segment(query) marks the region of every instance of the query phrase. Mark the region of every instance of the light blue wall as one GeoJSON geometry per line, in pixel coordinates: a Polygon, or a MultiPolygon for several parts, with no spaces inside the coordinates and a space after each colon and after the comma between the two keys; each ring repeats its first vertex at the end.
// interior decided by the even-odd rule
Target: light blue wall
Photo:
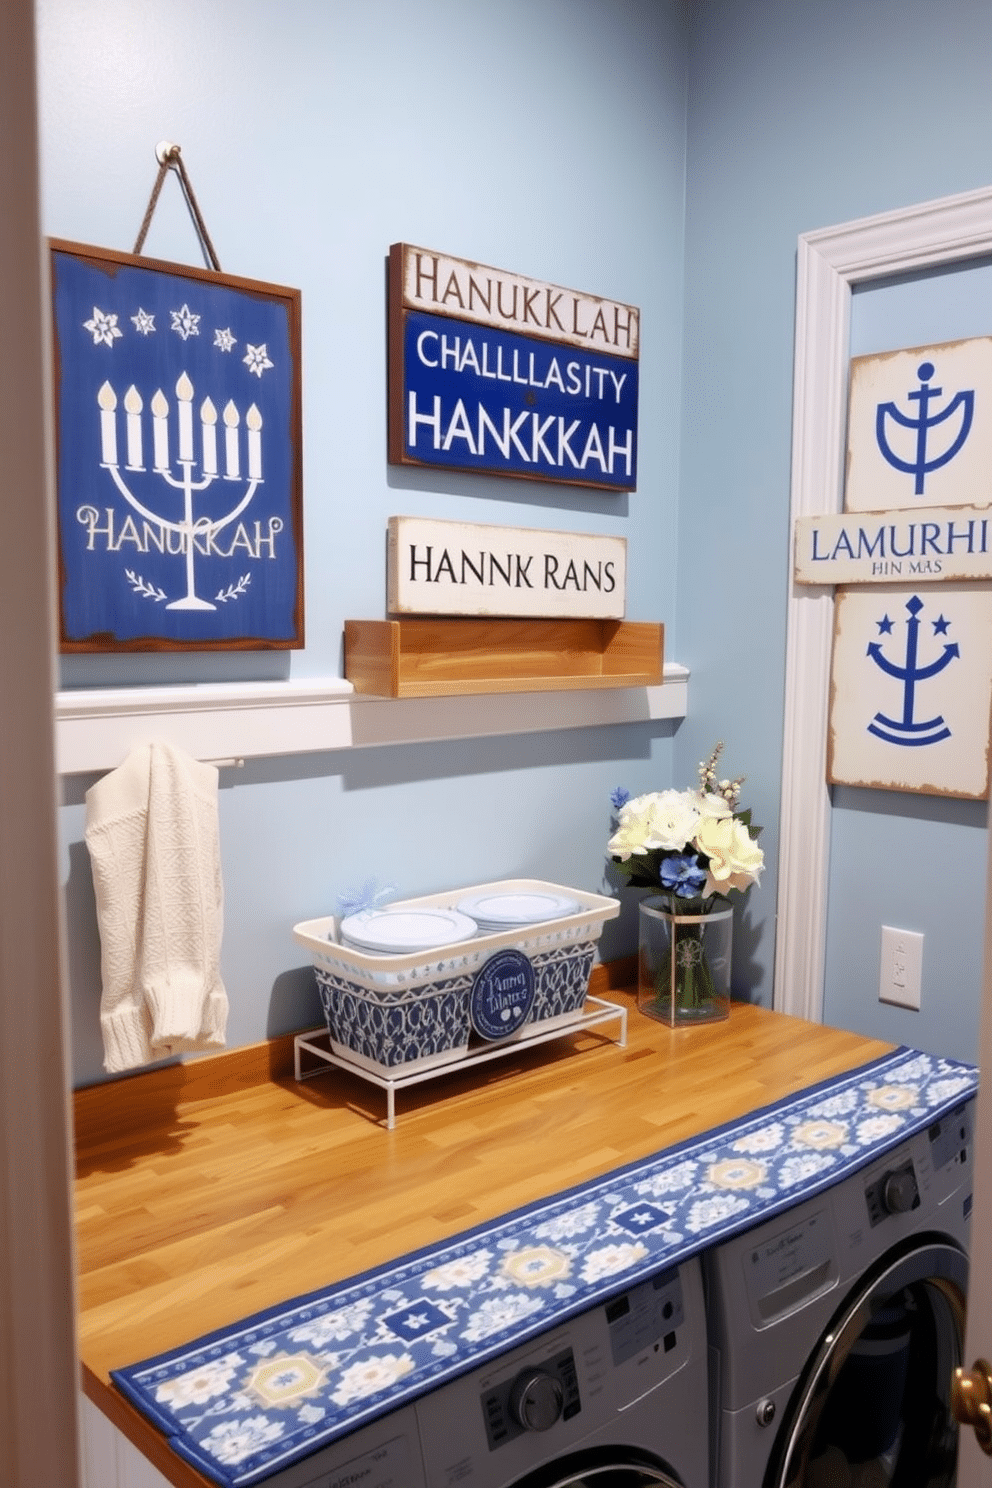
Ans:
{"type": "MultiPolygon", "coordinates": [[[[770,866],[759,891],[751,891],[742,942],[754,972],[752,996],[768,1006],[772,987],[786,614],[790,542],[788,516],[796,241],[802,232],[988,184],[992,170],[992,10],[985,0],[953,0],[936,8],[926,0],[704,0],[690,11],[684,387],[676,651],[694,675],[690,716],[675,740],[676,776],[687,776],[713,737],[727,737],[730,766],[749,775],[745,797],[754,807],[770,866]]],[[[909,929],[920,898],[919,844],[926,802],[911,810],[903,802],[884,812],[900,852],[882,864],[863,854],[842,898],[836,888],[829,907],[833,926],[858,904],[863,922],[858,965],[834,973],[845,994],[827,1012],[855,1030],[974,1056],[977,1042],[977,924],[955,945],[949,922],[930,986],[942,1001],[932,1021],[878,1003],[878,927],[884,920],[909,929]]],[[[975,807],[950,813],[969,846],[969,864],[982,860],[975,807]]],[[[958,911],[953,889],[928,924],[958,911]]]]}
{"type": "MultiPolygon", "coordinates": [[[[130,251],[154,180],[156,141],[178,140],[224,269],[301,288],[303,308],[307,651],[250,656],[66,658],[63,685],[340,674],[343,620],[384,615],[384,534],[388,516],[403,513],[624,534],[629,539],[629,618],[674,621],[680,420],[686,46],[680,7],[670,0],[428,0],[210,0],[39,0],[44,230],[57,236],[130,251]],[[640,306],[643,329],[639,490],[628,498],[495,479],[391,470],[385,459],[384,260],[390,242],[406,240],[640,306]]],[[[611,788],[620,780],[635,792],[671,784],[671,727],[641,725],[423,747],[388,748],[251,763],[220,791],[226,906],[223,971],[232,1002],[229,1043],[242,1044],[318,1020],[311,978],[290,935],[294,921],[334,911],[337,893],[373,874],[415,894],[522,873],[596,889],[602,880],[611,788]]],[[[99,948],[83,828],[85,778],[66,781],[62,827],[77,1084],[101,1078],[99,948]]],[[[145,250],[160,257],[199,262],[192,229],[170,180],[145,250]]],[[[602,941],[605,957],[633,950],[633,917],[628,911],[602,941]]]]}
{"type": "MultiPolygon", "coordinates": [[[[596,887],[601,878],[607,790],[620,779],[634,791],[694,781],[697,761],[720,736],[764,832],[768,872],[739,919],[734,970],[738,993],[771,1003],[783,700],[796,238],[803,231],[985,184],[992,173],[992,7],[979,0],[696,0],[685,30],[677,0],[430,0],[414,8],[398,0],[39,0],[45,229],[53,234],[129,249],[154,175],[153,143],[179,140],[225,268],[303,289],[308,650],[291,658],[293,676],[338,673],[343,618],[383,614],[382,536],[387,516],[398,512],[621,532],[630,539],[630,617],[666,621],[669,655],[692,667],[690,719],[676,732],[645,726],[253,764],[221,796],[227,910],[224,969],[232,995],[231,1042],[245,1043],[307,1020],[309,985],[288,932],[294,920],[327,911],[340,888],[375,871],[413,892],[519,871],[596,887]],[[643,318],[639,491],[627,500],[468,477],[397,473],[385,464],[382,262],[389,243],[402,238],[640,305],[643,318]]],[[[84,781],[70,781],[63,820],[78,1082],[99,1078],[98,948],[82,829],[84,781]]],[[[285,675],[288,657],[71,659],[65,683],[285,675]]],[[[884,813],[903,845],[890,896],[867,865],[860,888],[867,938],[882,919],[906,919],[916,902],[912,850],[926,805],[884,813]]],[[[926,1045],[927,1029],[877,1005],[877,964],[834,978],[848,989],[834,1016],[851,1026],[926,1045]]],[[[949,946],[946,981],[956,1009],[949,1052],[972,1053],[977,1004],[975,954],[949,946]]],[[[194,259],[192,235],[170,184],[147,251],[194,259]]],[[[633,948],[631,914],[602,943],[606,956],[633,948]]],[[[970,816],[951,825],[974,843],[983,834],[970,816]]]]}

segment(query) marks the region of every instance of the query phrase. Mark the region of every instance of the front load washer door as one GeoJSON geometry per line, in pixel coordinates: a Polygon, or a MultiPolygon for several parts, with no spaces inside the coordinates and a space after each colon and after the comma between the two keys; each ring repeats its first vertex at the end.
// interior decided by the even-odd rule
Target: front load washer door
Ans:
{"type": "Polygon", "coordinates": [[[862,1278],[816,1346],[786,1412],[764,1483],[769,1488],[952,1488],[956,1473],[957,1429],[948,1404],[953,1369],[962,1363],[968,1258],[956,1245],[939,1237],[918,1236],[884,1258],[862,1278]]]}
{"type": "Polygon", "coordinates": [[[635,1449],[600,1447],[559,1459],[513,1483],[509,1488],[683,1488],[682,1480],[654,1459],[646,1457],[635,1449]]]}

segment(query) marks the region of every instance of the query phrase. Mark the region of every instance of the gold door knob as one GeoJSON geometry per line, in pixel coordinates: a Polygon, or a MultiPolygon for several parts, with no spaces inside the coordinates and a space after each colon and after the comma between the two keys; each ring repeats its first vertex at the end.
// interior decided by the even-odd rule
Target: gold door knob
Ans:
{"type": "Polygon", "coordinates": [[[951,1389],[951,1410],[956,1420],[962,1425],[972,1425],[981,1449],[992,1457],[992,1367],[987,1360],[979,1358],[967,1374],[962,1368],[955,1369],[951,1389]]]}

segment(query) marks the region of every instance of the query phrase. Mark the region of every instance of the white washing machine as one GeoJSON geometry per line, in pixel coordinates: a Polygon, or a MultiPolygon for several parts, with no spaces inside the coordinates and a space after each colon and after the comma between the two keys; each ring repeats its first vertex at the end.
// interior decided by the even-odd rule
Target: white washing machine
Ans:
{"type": "Polygon", "coordinates": [[[700,1262],[693,1260],[642,1283],[341,1440],[268,1480],[273,1488],[471,1488],[666,1488],[708,1488],[707,1348],[700,1262]]]}
{"type": "Polygon", "coordinates": [[[957,1432],[947,1403],[953,1368],[962,1362],[972,1170],[973,1101],[967,1102],[882,1158],[819,1195],[715,1248],[703,1258],[711,1355],[712,1483],[719,1488],[942,1488],[955,1482],[957,1432]]]}

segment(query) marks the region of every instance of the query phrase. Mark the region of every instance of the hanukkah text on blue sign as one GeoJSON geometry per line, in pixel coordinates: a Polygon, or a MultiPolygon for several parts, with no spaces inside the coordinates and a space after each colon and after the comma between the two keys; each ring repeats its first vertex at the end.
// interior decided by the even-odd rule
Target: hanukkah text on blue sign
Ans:
{"type": "Polygon", "coordinates": [[[394,463],[430,465],[623,490],[636,487],[638,376],[638,319],[637,310],[397,244],[391,251],[389,454],[394,463]]]}

